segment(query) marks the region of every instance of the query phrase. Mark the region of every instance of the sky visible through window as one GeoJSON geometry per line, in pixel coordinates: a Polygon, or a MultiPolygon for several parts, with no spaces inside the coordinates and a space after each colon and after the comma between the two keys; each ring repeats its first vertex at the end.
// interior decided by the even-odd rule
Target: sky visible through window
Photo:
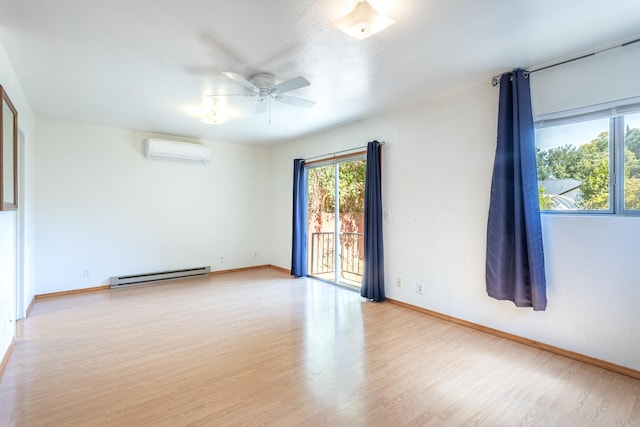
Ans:
{"type": "Polygon", "coordinates": [[[640,128],[640,113],[634,113],[636,114],[631,114],[625,115],[625,127],[628,126],[631,128],[640,128]]]}
{"type": "MultiPolygon", "coordinates": [[[[576,147],[590,142],[602,132],[609,132],[609,118],[602,118],[602,119],[582,121],[566,125],[554,126],[536,129],[536,147],[542,150],[546,150],[570,144],[576,147]]],[[[625,127],[636,128],[640,128],[640,112],[625,115],[625,127]]]]}
{"type": "MultiPolygon", "coordinates": [[[[536,147],[542,150],[546,150],[570,144],[576,147],[583,145],[590,142],[597,137],[600,133],[609,131],[609,118],[601,118],[603,119],[592,120],[563,125],[537,129],[536,132],[536,147]]],[[[637,119],[640,123],[640,114],[637,119]]]]}

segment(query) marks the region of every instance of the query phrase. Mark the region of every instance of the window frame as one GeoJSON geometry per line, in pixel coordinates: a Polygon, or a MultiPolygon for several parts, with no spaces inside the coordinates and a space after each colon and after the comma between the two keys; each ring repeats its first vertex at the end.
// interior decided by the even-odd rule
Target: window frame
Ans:
{"type": "Polygon", "coordinates": [[[536,131],[543,128],[559,126],[606,118],[609,119],[609,208],[605,210],[546,210],[540,209],[541,214],[562,215],[626,216],[640,216],[640,209],[625,209],[624,193],[625,131],[624,117],[631,114],[640,113],[640,96],[623,100],[538,116],[534,117],[534,127],[536,131]]]}

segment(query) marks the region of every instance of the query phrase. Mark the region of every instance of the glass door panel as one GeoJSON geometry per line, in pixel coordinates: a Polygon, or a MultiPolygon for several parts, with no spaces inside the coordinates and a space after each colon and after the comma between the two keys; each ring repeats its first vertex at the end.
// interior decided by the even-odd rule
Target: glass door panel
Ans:
{"type": "Polygon", "coordinates": [[[339,164],[339,190],[338,194],[339,232],[339,272],[338,283],[346,286],[360,288],[364,267],[364,185],[366,166],[366,159],[345,162],[339,164]]]}
{"type": "Polygon", "coordinates": [[[308,169],[308,245],[307,252],[309,257],[308,262],[308,271],[311,276],[335,282],[335,222],[336,218],[335,211],[335,164],[308,169]]]}

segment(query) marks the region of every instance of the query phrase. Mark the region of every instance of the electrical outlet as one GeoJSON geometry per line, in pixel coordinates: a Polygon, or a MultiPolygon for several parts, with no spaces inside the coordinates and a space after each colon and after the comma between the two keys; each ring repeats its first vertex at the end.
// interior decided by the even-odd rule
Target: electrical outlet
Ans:
{"type": "Polygon", "coordinates": [[[223,264],[224,262],[224,257],[222,256],[220,256],[219,260],[220,264],[223,264]]]}
{"type": "Polygon", "coordinates": [[[416,293],[420,294],[424,294],[424,284],[419,282],[417,282],[416,285],[416,293]]]}
{"type": "Polygon", "coordinates": [[[402,278],[400,277],[396,277],[395,281],[396,287],[401,288],[402,286],[402,278]]]}
{"type": "Polygon", "coordinates": [[[91,277],[91,270],[86,268],[84,269],[83,270],[83,277],[87,278],[91,277]]]}

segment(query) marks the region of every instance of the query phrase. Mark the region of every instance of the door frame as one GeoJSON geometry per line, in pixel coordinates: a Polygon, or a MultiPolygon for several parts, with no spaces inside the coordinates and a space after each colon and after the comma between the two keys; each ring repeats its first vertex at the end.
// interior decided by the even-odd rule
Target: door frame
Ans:
{"type": "Polygon", "coordinates": [[[15,236],[15,297],[14,316],[16,320],[26,317],[25,292],[25,207],[25,142],[26,136],[22,130],[18,128],[18,208],[16,213],[15,236]]]}

